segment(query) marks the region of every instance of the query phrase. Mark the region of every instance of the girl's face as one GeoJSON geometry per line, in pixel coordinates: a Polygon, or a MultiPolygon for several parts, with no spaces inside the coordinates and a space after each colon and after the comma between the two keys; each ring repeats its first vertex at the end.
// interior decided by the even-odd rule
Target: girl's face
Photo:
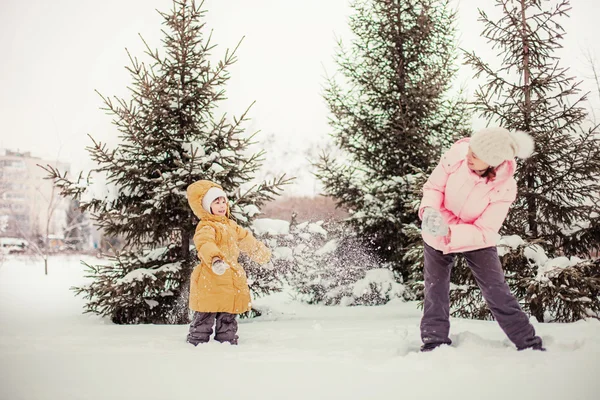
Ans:
{"type": "Polygon", "coordinates": [[[220,197],[216,199],[211,203],[211,210],[212,214],[221,216],[225,216],[227,212],[227,201],[225,197],[220,197]]]}
{"type": "Polygon", "coordinates": [[[467,156],[467,160],[469,168],[474,171],[481,171],[485,170],[489,168],[489,164],[486,163],[478,158],[477,158],[476,154],[472,152],[470,146],[468,152],[467,156]]]}

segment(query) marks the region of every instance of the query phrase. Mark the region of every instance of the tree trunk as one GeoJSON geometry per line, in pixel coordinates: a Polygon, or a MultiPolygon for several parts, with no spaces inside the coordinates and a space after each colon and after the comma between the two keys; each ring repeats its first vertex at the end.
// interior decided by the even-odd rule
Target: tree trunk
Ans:
{"type": "Polygon", "coordinates": [[[182,229],[182,234],[181,232],[182,238],[182,249],[181,247],[182,254],[182,258],[187,259],[189,256],[189,252],[190,240],[188,231],[184,229],[182,229]]]}
{"type": "MultiPolygon", "coordinates": [[[[531,131],[531,116],[532,112],[531,101],[530,73],[529,66],[530,57],[529,50],[529,44],[527,36],[527,29],[526,12],[527,8],[526,4],[526,0],[521,0],[521,34],[523,49],[524,98],[524,129],[529,132],[531,131]]],[[[527,189],[526,199],[528,214],[529,238],[538,238],[537,207],[537,202],[533,195],[535,187],[535,182],[534,171],[530,166],[528,161],[525,161],[524,172],[525,172],[527,189]]]]}

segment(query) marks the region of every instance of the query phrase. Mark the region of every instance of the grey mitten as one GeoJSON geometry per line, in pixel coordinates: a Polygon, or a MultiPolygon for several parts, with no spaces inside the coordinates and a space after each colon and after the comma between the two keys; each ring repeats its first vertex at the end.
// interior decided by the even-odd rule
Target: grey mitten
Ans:
{"type": "Polygon", "coordinates": [[[446,236],[448,233],[448,226],[443,217],[439,211],[430,207],[426,207],[423,214],[422,230],[426,233],[430,234],[434,236],[446,236]]]}
{"type": "Polygon", "coordinates": [[[212,266],[212,270],[215,274],[219,275],[223,275],[225,272],[228,267],[229,269],[229,265],[222,260],[218,259],[217,259],[213,261],[212,266]]]}

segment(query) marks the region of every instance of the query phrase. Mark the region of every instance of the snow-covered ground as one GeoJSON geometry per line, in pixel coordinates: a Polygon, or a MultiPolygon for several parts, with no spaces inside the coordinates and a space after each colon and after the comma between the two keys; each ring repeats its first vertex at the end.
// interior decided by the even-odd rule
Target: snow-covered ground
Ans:
{"type": "Polygon", "coordinates": [[[76,257],[57,257],[50,260],[48,276],[44,276],[42,262],[13,257],[0,265],[0,400],[71,399],[381,399],[548,399],[591,400],[600,398],[598,371],[600,364],[600,322],[593,320],[569,324],[535,324],[549,352],[517,352],[505,338],[495,323],[454,319],[452,325],[454,345],[426,354],[418,353],[420,312],[414,303],[395,302],[382,307],[328,307],[310,306],[293,301],[284,293],[255,301],[261,307],[271,310],[267,316],[240,322],[240,346],[212,343],[194,348],[184,342],[188,326],[119,326],[96,316],[81,314],[83,299],[74,297],[68,287],[84,283],[83,270],[76,257]]]}

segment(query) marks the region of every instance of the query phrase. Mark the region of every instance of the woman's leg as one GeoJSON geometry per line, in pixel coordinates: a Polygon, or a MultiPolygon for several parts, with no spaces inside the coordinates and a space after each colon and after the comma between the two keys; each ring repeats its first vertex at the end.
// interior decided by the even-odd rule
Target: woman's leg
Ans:
{"type": "Polygon", "coordinates": [[[450,326],[449,317],[450,301],[449,297],[450,275],[454,257],[452,254],[444,255],[441,251],[435,250],[424,242],[424,310],[421,322],[421,337],[424,344],[424,350],[432,349],[442,344],[451,344],[449,337],[449,332],[450,326]]]}
{"type": "Polygon", "coordinates": [[[535,333],[534,329],[527,316],[521,309],[517,300],[511,292],[504,275],[496,247],[487,248],[463,253],[486,302],[494,317],[508,337],[519,349],[532,348],[541,349],[542,341],[535,333]]]}

